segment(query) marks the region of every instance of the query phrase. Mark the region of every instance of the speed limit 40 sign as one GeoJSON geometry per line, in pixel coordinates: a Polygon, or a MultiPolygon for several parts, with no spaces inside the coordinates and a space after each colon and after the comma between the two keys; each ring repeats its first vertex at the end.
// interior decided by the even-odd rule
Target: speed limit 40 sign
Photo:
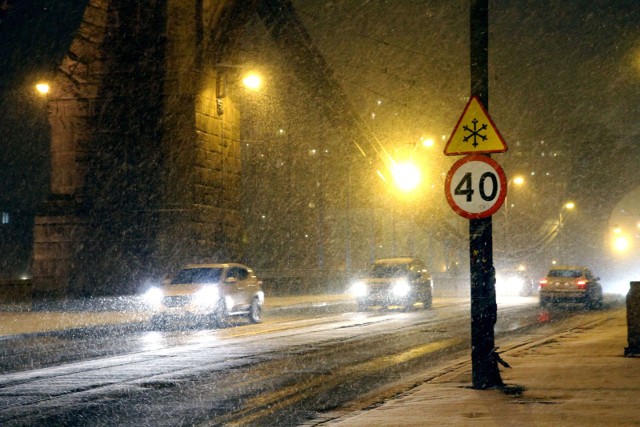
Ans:
{"type": "Polygon", "coordinates": [[[448,203],[455,212],[468,219],[478,219],[490,216],[500,208],[505,200],[507,189],[507,182],[505,173],[498,163],[486,155],[471,155],[462,158],[455,163],[447,174],[445,185],[445,192],[448,203]]]}

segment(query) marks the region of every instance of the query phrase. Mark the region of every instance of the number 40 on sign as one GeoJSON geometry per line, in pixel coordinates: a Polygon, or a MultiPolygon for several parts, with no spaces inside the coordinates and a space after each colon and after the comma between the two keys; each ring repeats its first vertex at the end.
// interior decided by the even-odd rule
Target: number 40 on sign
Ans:
{"type": "Polygon", "coordinates": [[[505,173],[499,164],[489,157],[484,155],[471,155],[462,158],[455,163],[447,174],[445,185],[445,192],[448,203],[455,212],[468,219],[478,219],[490,216],[500,208],[505,200],[507,189],[507,182],[505,173]]]}

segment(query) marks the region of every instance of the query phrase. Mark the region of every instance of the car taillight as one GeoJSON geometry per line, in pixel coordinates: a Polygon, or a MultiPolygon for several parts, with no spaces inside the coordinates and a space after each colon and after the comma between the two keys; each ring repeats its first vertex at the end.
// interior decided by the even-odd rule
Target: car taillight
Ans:
{"type": "Polygon", "coordinates": [[[587,281],[583,280],[579,280],[577,283],[577,288],[580,289],[586,289],[587,285],[587,281]]]}
{"type": "Polygon", "coordinates": [[[546,279],[541,279],[539,282],[539,286],[540,288],[544,288],[548,283],[547,279],[545,278],[546,279]]]}

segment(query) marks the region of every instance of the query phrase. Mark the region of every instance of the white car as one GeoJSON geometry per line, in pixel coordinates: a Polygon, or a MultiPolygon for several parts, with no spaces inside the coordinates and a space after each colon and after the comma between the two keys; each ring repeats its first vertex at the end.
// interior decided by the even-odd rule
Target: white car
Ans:
{"type": "Polygon", "coordinates": [[[262,282],[257,278],[252,269],[242,264],[230,263],[189,265],[181,270],[170,280],[148,289],[143,296],[145,301],[152,312],[152,323],[157,324],[163,324],[171,318],[186,318],[195,322],[210,322],[217,326],[224,324],[228,316],[245,316],[253,323],[261,322],[261,314],[264,301],[264,293],[262,289],[262,282]]]}

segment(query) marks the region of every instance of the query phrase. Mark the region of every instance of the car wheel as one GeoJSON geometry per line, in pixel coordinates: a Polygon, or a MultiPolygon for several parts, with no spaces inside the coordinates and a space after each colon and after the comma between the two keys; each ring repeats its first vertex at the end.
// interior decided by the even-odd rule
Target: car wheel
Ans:
{"type": "Polygon", "coordinates": [[[596,306],[599,310],[600,309],[603,307],[603,297],[602,290],[600,290],[597,296],[596,301],[596,306]]]}
{"type": "Polygon", "coordinates": [[[226,304],[223,298],[218,304],[213,314],[213,322],[215,327],[222,328],[227,326],[228,320],[228,314],[226,304]]]}
{"type": "Polygon", "coordinates": [[[162,329],[166,328],[167,322],[165,316],[161,315],[153,315],[150,320],[150,324],[152,329],[162,329]]]}
{"type": "Polygon", "coordinates": [[[430,293],[429,292],[423,300],[423,309],[430,309],[432,306],[432,294],[430,293]]]}
{"type": "Polygon", "coordinates": [[[591,296],[587,296],[585,299],[584,304],[584,308],[588,310],[591,310],[595,308],[595,302],[591,296]]]}
{"type": "Polygon", "coordinates": [[[403,311],[408,312],[412,310],[414,305],[416,301],[413,299],[409,301],[408,301],[406,305],[403,307],[403,311]]]}
{"type": "Polygon", "coordinates": [[[262,322],[262,315],[261,317],[262,308],[261,304],[259,302],[258,298],[254,298],[251,303],[250,310],[248,316],[251,323],[258,323],[262,322]]]}
{"type": "Polygon", "coordinates": [[[589,296],[586,300],[585,304],[585,308],[589,310],[598,309],[602,308],[603,304],[601,295],[595,297],[589,296]]]}

